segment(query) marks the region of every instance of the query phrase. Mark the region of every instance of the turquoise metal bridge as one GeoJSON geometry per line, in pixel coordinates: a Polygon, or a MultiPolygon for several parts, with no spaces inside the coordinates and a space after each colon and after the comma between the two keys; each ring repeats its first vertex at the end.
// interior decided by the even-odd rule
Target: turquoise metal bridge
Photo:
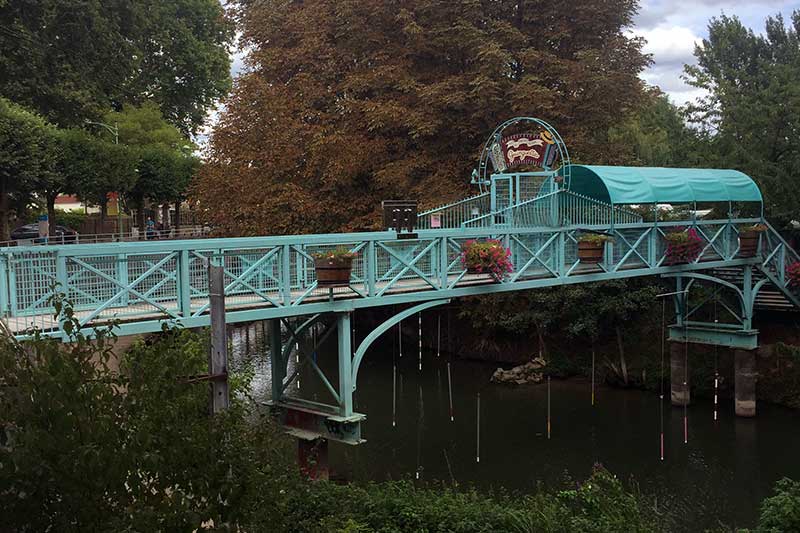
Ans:
{"type": "Polygon", "coordinates": [[[30,335],[33,327],[45,335],[68,339],[50,301],[54,291],[61,292],[73,307],[82,327],[93,328],[116,321],[119,336],[160,331],[164,324],[192,328],[210,325],[208,264],[224,266],[226,318],[229,323],[271,319],[273,355],[273,403],[282,409],[284,423],[302,437],[322,436],[351,443],[360,441],[360,414],[353,412],[352,401],[360,363],[374,340],[402,319],[455,298],[602,280],[659,275],[677,279],[676,320],[671,339],[753,348],[758,336],[752,327],[753,305],[758,292],[769,283],[782,292],[790,302],[800,305],[786,272],[800,258],[763,218],[761,194],[753,181],[742,173],[728,170],[666,169],[572,165],[562,139],[549,125],[536,119],[521,118],[502,124],[489,138],[472,181],[480,188],[480,194],[419,214],[413,239],[394,230],[359,233],[17,247],[0,249],[0,312],[7,329],[20,339],[30,335]],[[338,328],[339,384],[335,387],[308,356],[305,360],[319,373],[335,403],[326,405],[286,398],[285,390],[296,376],[287,376],[287,363],[297,346],[296,339],[316,323],[338,328]],[[468,240],[499,239],[511,252],[515,272],[502,279],[468,272],[461,260],[462,247],[468,240]],[[693,285],[710,283],[733,294],[736,305],[728,306],[730,321],[712,324],[694,321],[689,291],[693,285]],[[316,282],[313,254],[343,247],[356,253],[349,287],[321,288],[316,282]],[[404,310],[371,333],[356,349],[350,344],[350,313],[355,310],[388,305],[404,305],[404,310]],[[674,264],[668,253],[667,235],[692,227],[701,241],[698,254],[686,263],[674,264]],[[602,261],[588,264],[578,260],[578,242],[586,232],[608,235],[602,261]],[[755,256],[741,256],[739,233],[743,226],[764,223],[755,256]],[[741,270],[741,286],[713,275],[720,268],[741,270]],[[509,133],[521,127],[541,129],[538,133],[509,133]],[[523,165],[538,167],[535,171],[515,170],[523,165]]]}

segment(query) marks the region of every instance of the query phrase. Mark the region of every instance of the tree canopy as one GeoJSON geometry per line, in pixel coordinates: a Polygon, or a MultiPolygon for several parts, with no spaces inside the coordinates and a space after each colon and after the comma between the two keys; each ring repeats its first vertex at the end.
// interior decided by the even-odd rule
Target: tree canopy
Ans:
{"type": "Polygon", "coordinates": [[[0,242],[9,240],[9,220],[13,213],[19,214],[29,203],[34,192],[41,187],[43,181],[53,173],[55,165],[55,129],[39,116],[5,99],[0,96],[0,242]]]}
{"type": "Polygon", "coordinates": [[[232,3],[249,51],[248,70],[238,81],[211,139],[207,165],[194,189],[200,206],[215,206],[206,214],[224,232],[243,234],[279,233],[373,227],[381,199],[418,198],[425,206],[463,196],[470,173],[485,138],[498,122],[517,115],[542,116],[556,124],[577,157],[595,161],[612,159],[616,151],[608,146],[607,128],[640,102],[643,84],[637,76],[649,61],[641,51],[641,41],[625,33],[636,10],[636,0],[584,1],[565,9],[558,4],[535,1],[497,1],[435,2],[415,0],[398,5],[378,0],[313,0],[298,2],[240,0],[232,3]]]}
{"type": "Polygon", "coordinates": [[[218,0],[43,0],[10,0],[0,3],[0,94],[36,110],[49,120],[62,127],[78,126],[87,118],[99,118],[109,108],[151,100],[156,101],[166,117],[185,133],[193,133],[203,121],[208,110],[230,87],[228,47],[233,37],[233,28],[218,0]]]}
{"type": "Polygon", "coordinates": [[[794,11],[788,25],[780,15],[766,19],[766,34],[760,35],[745,27],[737,17],[724,16],[710,20],[708,38],[694,51],[699,64],[685,68],[687,80],[693,85],[708,91],[708,95],[689,108],[690,119],[699,126],[716,165],[741,169],[757,180],[764,194],[767,215],[782,223],[798,218],[797,207],[800,200],[800,177],[796,170],[800,165],[800,94],[800,11],[794,11]]]}

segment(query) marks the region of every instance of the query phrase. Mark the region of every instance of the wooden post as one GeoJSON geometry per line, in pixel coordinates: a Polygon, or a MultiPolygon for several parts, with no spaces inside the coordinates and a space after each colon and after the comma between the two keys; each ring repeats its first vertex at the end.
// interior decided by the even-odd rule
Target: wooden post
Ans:
{"type": "Polygon", "coordinates": [[[211,331],[211,348],[209,358],[209,371],[211,383],[211,408],[213,414],[229,408],[229,396],[227,376],[227,366],[228,362],[225,307],[224,298],[224,271],[222,266],[209,264],[209,288],[211,331]]]}

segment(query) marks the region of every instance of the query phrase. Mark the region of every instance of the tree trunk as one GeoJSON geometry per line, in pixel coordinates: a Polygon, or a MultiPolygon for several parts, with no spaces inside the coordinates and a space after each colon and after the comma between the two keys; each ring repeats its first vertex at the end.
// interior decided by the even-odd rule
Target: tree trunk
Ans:
{"type": "Polygon", "coordinates": [[[175,226],[176,232],[179,230],[181,225],[180,214],[181,201],[176,199],[175,204],[175,226]]]}
{"type": "Polygon", "coordinates": [[[136,215],[137,223],[139,234],[139,239],[141,240],[145,239],[146,225],[145,202],[143,197],[139,197],[135,199],[136,203],[136,215]]]}
{"type": "Polygon", "coordinates": [[[627,386],[629,383],[627,368],[624,351],[623,340],[621,328],[617,325],[615,327],[620,359],[620,369],[623,379],[624,384],[627,386]]]}
{"type": "Polygon", "coordinates": [[[546,347],[542,328],[537,323],[536,327],[539,349],[539,357],[546,360],[546,347]]]}
{"type": "Polygon", "coordinates": [[[55,236],[55,200],[59,193],[48,193],[46,197],[47,209],[48,221],[49,233],[50,237],[55,236]]]}
{"type": "Polygon", "coordinates": [[[0,179],[0,241],[9,241],[10,237],[9,216],[10,218],[9,207],[9,195],[7,191],[7,185],[5,179],[0,179]]]}
{"type": "Polygon", "coordinates": [[[107,217],[107,198],[103,197],[100,202],[100,217],[101,231],[98,233],[106,233],[105,229],[105,225],[107,217]]]}
{"type": "Polygon", "coordinates": [[[162,213],[162,219],[163,229],[167,231],[170,227],[169,212],[169,202],[161,205],[162,213]]]}

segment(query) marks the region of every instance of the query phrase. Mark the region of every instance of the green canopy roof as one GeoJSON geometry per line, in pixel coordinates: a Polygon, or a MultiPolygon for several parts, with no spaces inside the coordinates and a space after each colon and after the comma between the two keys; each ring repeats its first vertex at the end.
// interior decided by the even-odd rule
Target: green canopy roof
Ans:
{"type": "Polygon", "coordinates": [[[735,170],[719,169],[694,169],[647,167],[631,167],[571,165],[570,190],[613,204],[682,203],[728,201],[743,201],[762,202],[762,197],[760,191],[754,181],[744,173],[735,170]]]}

